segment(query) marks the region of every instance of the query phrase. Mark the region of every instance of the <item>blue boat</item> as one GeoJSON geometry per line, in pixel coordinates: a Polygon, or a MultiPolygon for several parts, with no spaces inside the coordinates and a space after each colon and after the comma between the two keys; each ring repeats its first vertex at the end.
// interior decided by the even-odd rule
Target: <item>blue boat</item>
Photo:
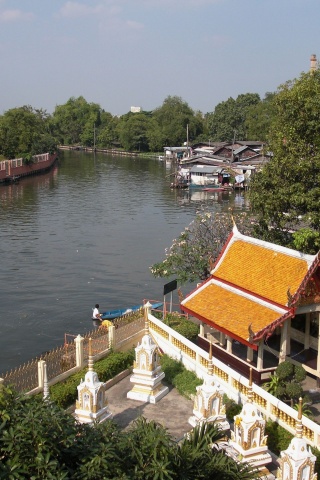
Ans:
{"type": "MultiPolygon", "coordinates": [[[[118,318],[129,313],[137,311],[145,306],[143,305],[145,304],[139,304],[141,305],[137,305],[126,308],[113,310],[104,312],[102,312],[101,316],[101,320],[111,320],[117,318],[118,318]]],[[[160,309],[163,305],[163,303],[159,302],[155,303],[151,303],[151,309],[160,309]]]]}

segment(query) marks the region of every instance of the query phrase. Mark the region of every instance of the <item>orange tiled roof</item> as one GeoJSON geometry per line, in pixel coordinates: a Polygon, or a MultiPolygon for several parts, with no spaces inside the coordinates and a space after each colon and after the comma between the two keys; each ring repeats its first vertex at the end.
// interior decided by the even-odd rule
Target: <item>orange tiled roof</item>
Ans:
{"type": "Polygon", "coordinates": [[[230,282],[242,288],[282,305],[286,305],[288,301],[287,296],[288,288],[292,296],[297,290],[308,270],[308,265],[305,259],[300,258],[240,239],[234,239],[226,250],[221,262],[213,272],[214,276],[226,281],[230,282]]]}
{"type": "Polygon", "coordinates": [[[215,324],[216,326],[233,333],[237,337],[247,341],[249,336],[249,325],[255,333],[263,329],[279,318],[283,314],[279,310],[275,310],[244,296],[238,294],[213,283],[210,283],[195,295],[187,298],[182,305],[192,312],[195,316],[199,316],[215,324]]]}

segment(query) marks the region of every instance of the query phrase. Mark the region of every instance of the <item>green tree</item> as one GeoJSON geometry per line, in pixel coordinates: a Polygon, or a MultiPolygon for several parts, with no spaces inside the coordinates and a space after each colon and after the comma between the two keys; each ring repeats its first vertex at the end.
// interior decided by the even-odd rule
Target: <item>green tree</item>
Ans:
{"type": "Polygon", "coordinates": [[[168,96],[163,102],[162,106],[154,110],[152,116],[159,126],[164,143],[164,146],[178,146],[187,141],[187,125],[189,132],[189,138],[190,142],[202,133],[204,126],[204,122],[201,116],[193,111],[186,102],[184,102],[179,96],[168,96]]]}
{"type": "Polygon", "coordinates": [[[89,104],[81,95],[79,98],[72,97],[63,105],[57,105],[54,111],[52,122],[60,142],[67,145],[82,144],[82,143],[88,146],[93,146],[94,129],[94,125],[99,126],[100,124],[100,113],[101,109],[99,105],[94,103],[89,104]]]}
{"type": "Polygon", "coordinates": [[[131,113],[131,112],[123,116],[122,116],[119,122],[117,130],[118,130],[120,142],[125,149],[129,151],[149,151],[148,138],[148,130],[150,122],[150,117],[143,112],[139,113],[131,113]]]}
{"type": "Polygon", "coordinates": [[[206,116],[210,138],[214,141],[227,141],[231,142],[235,136],[239,139],[244,140],[248,138],[246,128],[246,120],[248,113],[253,106],[260,103],[260,98],[258,94],[250,93],[242,94],[235,99],[231,97],[227,100],[220,103],[216,106],[213,113],[208,113],[206,116]]]}
{"type": "Polygon", "coordinates": [[[258,218],[257,235],[267,240],[295,248],[300,247],[307,253],[316,253],[319,248],[320,218],[319,200],[320,196],[320,125],[319,121],[320,99],[320,70],[313,73],[302,74],[299,79],[294,80],[280,86],[274,100],[276,112],[270,134],[270,149],[273,153],[273,158],[252,180],[249,193],[251,205],[258,218]],[[298,231],[304,229],[301,234],[292,235],[292,231],[298,231]]]}
{"type": "MultiPolygon", "coordinates": [[[[215,261],[227,239],[233,227],[233,222],[230,214],[213,214],[208,211],[204,210],[198,212],[195,218],[190,224],[177,238],[173,240],[172,246],[166,250],[166,258],[161,262],[153,264],[150,268],[152,273],[155,277],[164,277],[176,276],[180,284],[207,279],[210,273],[210,263],[215,261]]],[[[245,214],[235,215],[236,223],[242,233],[249,234],[252,230],[252,226],[251,217],[245,214]]]]}
{"type": "Polygon", "coordinates": [[[267,92],[263,100],[249,107],[247,111],[245,122],[246,133],[248,139],[266,141],[268,140],[270,128],[275,115],[275,107],[273,103],[273,100],[275,96],[275,93],[267,92]]]}
{"type": "Polygon", "coordinates": [[[8,158],[13,158],[31,156],[37,154],[49,152],[52,153],[56,148],[56,141],[50,129],[50,117],[46,111],[34,109],[29,105],[9,110],[0,117],[0,153],[8,158]]]}
{"type": "Polygon", "coordinates": [[[266,383],[264,388],[270,393],[283,401],[290,401],[292,407],[303,394],[303,389],[300,383],[306,378],[306,372],[301,365],[293,365],[290,361],[286,361],[279,364],[276,369],[269,382],[266,383]]]}

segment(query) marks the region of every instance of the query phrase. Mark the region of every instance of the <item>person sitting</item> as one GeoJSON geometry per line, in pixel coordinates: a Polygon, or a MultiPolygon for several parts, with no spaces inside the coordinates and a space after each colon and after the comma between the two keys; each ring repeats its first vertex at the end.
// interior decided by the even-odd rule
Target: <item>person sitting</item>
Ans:
{"type": "Polygon", "coordinates": [[[97,321],[101,322],[102,321],[101,317],[101,313],[99,311],[99,304],[96,304],[94,309],[93,310],[92,319],[93,321],[97,321]]]}

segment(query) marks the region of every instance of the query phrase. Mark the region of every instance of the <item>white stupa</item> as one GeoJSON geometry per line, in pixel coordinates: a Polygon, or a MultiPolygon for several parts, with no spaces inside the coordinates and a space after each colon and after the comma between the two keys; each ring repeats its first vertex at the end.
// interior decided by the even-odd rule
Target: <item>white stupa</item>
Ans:
{"type": "Polygon", "coordinates": [[[151,306],[149,302],[144,306],[145,324],[145,333],[140,344],[135,349],[135,359],[133,373],[130,380],[134,385],[132,389],[127,393],[127,398],[137,400],[143,402],[156,403],[169,392],[169,388],[161,384],[165,374],[161,369],[159,353],[157,345],[154,342],[149,332],[148,319],[148,311],[151,306]]]}
{"type": "Polygon", "coordinates": [[[231,439],[229,442],[230,449],[226,452],[234,457],[237,461],[242,463],[246,462],[250,463],[253,467],[263,468],[273,460],[268,450],[267,443],[267,436],[265,436],[265,421],[255,405],[252,402],[253,393],[252,386],[252,369],[250,369],[250,378],[248,390],[248,399],[239,415],[234,416],[234,432],[231,431],[231,439]]]}
{"type": "Polygon", "coordinates": [[[278,460],[279,466],[277,473],[277,479],[286,480],[316,480],[318,474],[314,473],[316,457],[312,454],[310,446],[307,443],[302,437],[302,400],[300,397],[299,402],[298,418],[296,424],[296,432],[294,437],[291,441],[287,450],[281,452],[278,460]]]}
{"type": "Polygon", "coordinates": [[[106,384],[99,381],[97,373],[93,369],[93,360],[91,346],[91,337],[89,340],[89,348],[88,371],[83,382],[81,379],[80,385],[77,387],[78,391],[78,399],[76,402],[76,409],[74,415],[80,423],[91,423],[98,422],[100,423],[112,417],[112,413],[109,412],[108,408],[108,404],[106,396],[106,384]]]}
{"type": "Polygon", "coordinates": [[[197,391],[194,400],[193,414],[189,419],[189,423],[194,427],[205,422],[217,423],[222,430],[230,430],[230,425],[226,419],[226,414],[225,405],[223,405],[223,398],[224,392],[221,388],[219,383],[215,382],[213,374],[212,353],[212,344],[210,343],[208,371],[204,378],[203,385],[195,387],[197,391]]]}

